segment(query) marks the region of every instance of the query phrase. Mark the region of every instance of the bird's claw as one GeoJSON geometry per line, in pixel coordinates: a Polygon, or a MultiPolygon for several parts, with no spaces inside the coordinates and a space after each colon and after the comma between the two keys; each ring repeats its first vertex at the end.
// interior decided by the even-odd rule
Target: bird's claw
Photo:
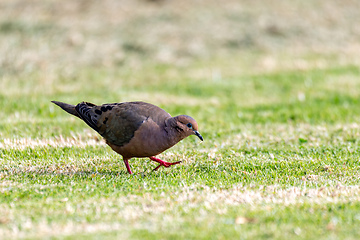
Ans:
{"type": "Polygon", "coordinates": [[[178,164],[182,162],[180,161],[176,161],[178,162],[171,163],[167,162],[161,163],[154,169],[151,171],[156,171],[157,170],[162,166],[166,167],[167,168],[171,166],[172,165],[178,164]]]}
{"type": "Polygon", "coordinates": [[[158,170],[161,166],[163,166],[167,168],[173,165],[175,165],[181,163],[182,161],[173,162],[173,163],[163,161],[163,160],[153,157],[150,157],[150,159],[159,163],[159,165],[154,169],[152,170],[154,171],[158,170]]]}

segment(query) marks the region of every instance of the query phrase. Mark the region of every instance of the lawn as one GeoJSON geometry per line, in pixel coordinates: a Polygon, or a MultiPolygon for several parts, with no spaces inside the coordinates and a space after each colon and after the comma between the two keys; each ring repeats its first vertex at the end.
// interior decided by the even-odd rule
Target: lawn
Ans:
{"type": "Polygon", "coordinates": [[[213,1],[103,1],[51,1],[0,0],[0,69],[0,239],[7,239],[302,239],[360,239],[360,207],[360,27],[359,3],[355,1],[295,1],[287,2],[276,0],[267,5],[260,1],[230,0],[223,4],[213,1]],[[161,159],[172,162],[182,160],[181,164],[151,172],[156,165],[148,159],[132,159],[129,164],[135,174],[129,175],[121,158],[107,146],[101,137],[84,123],[52,104],[51,99],[75,104],[86,100],[97,104],[141,100],[160,106],[172,115],[187,114],[196,119],[204,141],[192,136],[159,155],[161,159]]]}

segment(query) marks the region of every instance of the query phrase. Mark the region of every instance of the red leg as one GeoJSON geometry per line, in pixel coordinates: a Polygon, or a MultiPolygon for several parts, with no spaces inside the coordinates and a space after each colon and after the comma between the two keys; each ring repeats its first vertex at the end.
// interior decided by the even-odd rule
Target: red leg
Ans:
{"type": "Polygon", "coordinates": [[[132,174],[132,172],[129,165],[128,160],[129,159],[123,159],[124,162],[126,167],[129,174],[132,174]]]}
{"type": "Polygon", "coordinates": [[[159,170],[158,169],[162,166],[167,167],[167,168],[171,166],[171,165],[175,165],[181,163],[181,161],[173,162],[174,163],[166,162],[158,158],[153,157],[149,157],[150,159],[159,163],[160,163],[160,165],[156,167],[153,171],[159,170]]]}

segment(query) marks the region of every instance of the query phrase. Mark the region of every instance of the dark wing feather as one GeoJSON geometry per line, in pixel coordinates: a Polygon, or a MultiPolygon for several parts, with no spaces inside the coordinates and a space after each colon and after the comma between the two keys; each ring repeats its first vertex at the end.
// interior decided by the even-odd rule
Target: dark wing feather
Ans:
{"type": "Polygon", "coordinates": [[[93,107],[95,107],[97,106],[91,103],[83,102],[78,104],[77,104],[75,108],[76,111],[81,118],[82,119],[92,128],[96,131],[99,131],[99,129],[97,125],[99,116],[93,111],[93,107]]]}
{"type": "Polygon", "coordinates": [[[104,112],[99,120],[98,127],[99,125],[99,133],[109,142],[118,146],[122,146],[129,142],[134,136],[135,131],[139,128],[146,118],[146,117],[131,109],[128,105],[124,103],[125,104],[106,104],[102,105],[99,109],[111,109],[104,112]]]}

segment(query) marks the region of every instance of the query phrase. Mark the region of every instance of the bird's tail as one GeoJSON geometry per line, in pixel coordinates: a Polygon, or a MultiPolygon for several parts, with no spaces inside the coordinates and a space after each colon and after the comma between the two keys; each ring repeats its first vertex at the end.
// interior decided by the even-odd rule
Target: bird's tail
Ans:
{"type": "Polygon", "coordinates": [[[80,118],[80,116],[79,115],[75,109],[75,105],[73,105],[61,102],[55,101],[50,101],[53,103],[57,105],[70,114],[71,114],[75,116],[80,118]]]}

